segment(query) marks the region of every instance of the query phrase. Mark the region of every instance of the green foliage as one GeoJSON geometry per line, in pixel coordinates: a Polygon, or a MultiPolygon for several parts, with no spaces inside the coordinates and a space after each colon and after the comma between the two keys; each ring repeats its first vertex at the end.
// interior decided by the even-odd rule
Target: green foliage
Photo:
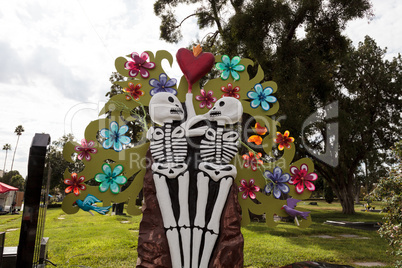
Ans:
{"type": "MultiPolygon", "coordinates": [[[[402,80],[402,58],[399,56],[391,61],[383,60],[386,50],[379,47],[372,38],[366,37],[364,42],[360,42],[357,49],[350,47],[347,54],[339,65],[334,76],[334,83],[336,90],[330,92],[331,96],[339,102],[339,166],[335,168],[330,167],[324,164],[317,165],[317,168],[327,181],[331,183],[338,198],[353,201],[353,188],[359,181],[359,167],[365,164],[367,168],[365,175],[366,183],[374,183],[384,170],[381,166],[383,161],[385,161],[384,152],[401,138],[400,129],[402,122],[399,112],[402,108],[402,101],[399,97],[402,80]]],[[[321,128],[321,132],[324,138],[325,130],[321,128]]]]}
{"type": "Polygon", "coordinates": [[[10,185],[11,181],[11,178],[16,175],[20,175],[19,171],[15,170],[8,172],[4,174],[2,178],[1,177],[2,182],[10,185]]]}
{"type": "Polygon", "coordinates": [[[25,190],[25,181],[23,177],[21,175],[17,174],[18,175],[15,175],[11,178],[10,185],[18,188],[20,192],[25,190]]]}
{"type": "Polygon", "coordinates": [[[397,267],[402,267],[402,161],[402,141],[396,143],[394,150],[396,156],[399,162],[390,169],[388,177],[380,179],[379,183],[370,195],[372,197],[377,198],[385,202],[386,206],[384,210],[388,213],[384,218],[385,222],[381,227],[379,231],[380,235],[388,240],[391,249],[391,253],[400,257],[396,264],[397,267]]]}

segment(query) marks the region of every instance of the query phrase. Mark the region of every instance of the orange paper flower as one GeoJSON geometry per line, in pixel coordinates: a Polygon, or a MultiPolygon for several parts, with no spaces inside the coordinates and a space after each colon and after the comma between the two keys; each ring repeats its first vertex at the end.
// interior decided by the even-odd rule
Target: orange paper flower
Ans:
{"type": "Polygon", "coordinates": [[[257,170],[258,166],[263,164],[263,161],[259,159],[263,156],[262,155],[261,153],[257,153],[255,156],[254,153],[250,152],[248,153],[250,154],[245,154],[241,157],[245,160],[244,163],[244,167],[246,168],[251,167],[252,170],[255,171],[257,170]]]}
{"type": "Polygon", "coordinates": [[[256,123],[254,129],[255,132],[259,135],[265,135],[267,131],[267,128],[266,127],[262,127],[259,123],[256,123]]]}
{"type": "Polygon", "coordinates": [[[261,145],[262,143],[262,138],[260,136],[256,135],[253,135],[249,137],[247,141],[247,142],[254,143],[257,145],[261,145]]]}
{"type": "Polygon", "coordinates": [[[258,135],[265,135],[267,131],[267,129],[266,127],[262,127],[259,123],[256,123],[254,129],[253,129],[256,134],[259,134],[257,135],[253,135],[248,138],[247,142],[251,143],[255,143],[257,145],[261,145],[263,139],[258,135]]]}
{"type": "Polygon", "coordinates": [[[129,81],[128,86],[129,87],[123,88],[123,91],[127,93],[125,98],[127,99],[125,100],[131,100],[131,98],[132,98],[137,101],[141,98],[139,97],[144,95],[144,91],[140,90],[142,86],[143,85],[139,83],[135,85],[131,82],[130,83],[129,81]]]}

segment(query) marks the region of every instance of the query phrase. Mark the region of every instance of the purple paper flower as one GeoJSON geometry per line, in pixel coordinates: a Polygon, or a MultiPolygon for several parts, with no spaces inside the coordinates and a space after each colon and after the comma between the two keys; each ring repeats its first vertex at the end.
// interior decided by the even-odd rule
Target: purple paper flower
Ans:
{"type": "Polygon", "coordinates": [[[159,76],[159,82],[158,80],[154,78],[150,79],[149,84],[153,87],[150,92],[150,95],[153,96],[158,93],[162,92],[166,92],[171,93],[175,95],[177,94],[177,91],[173,88],[172,87],[176,85],[177,80],[174,78],[168,79],[167,75],[165,73],[161,73],[159,76]]]}
{"type": "Polygon", "coordinates": [[[270,193],[272,192],[274,197],[278,199],[279,199],[282,193],[286,194],[289,193],[290,189],[288,185],[286,184],[290,179],[291,178],[289,174],[285,172],[283,175],[281,168],[277,167],[275,167],[272,174],[269,170],[264,170],[264,176],[272,181],[266,185],[264,189],[266,193],[270,193]]]}
{"type": "Polygon", "coordinates": [[[206,91],[203,89],[200,90],[201,95],[198,95],[194,98],[197,98],[195,99],[202,102],[199,105],[200,108],[204,108],[206,105],[208,109],[211,109],[213,105],[217,100],[217,98],[212,96],[213,95],[213,91],[209,91],[207,94],[206,91]]]}
{"type": "Polygon", "coordinates": [[[149,57],[149,56],[147,52],[143,52],[140,57],[137,52],[133,52],[130,57],[134,60],[132,61],[128,61],[124,64],[125,69],[129,70],[129,74],[131,77],[135,77],[140,73],[143,78],[147,78],[149,77],[149,73],[147,69],[151,69],[155,68],[155,63],[153,62],[146,62],[149,57]]]}

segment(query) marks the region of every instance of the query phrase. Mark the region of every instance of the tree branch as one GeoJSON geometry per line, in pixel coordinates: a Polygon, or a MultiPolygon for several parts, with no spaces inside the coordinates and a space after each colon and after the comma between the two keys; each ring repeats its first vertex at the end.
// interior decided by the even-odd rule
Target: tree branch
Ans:
{"type": "Polygon", "coordinates": [[[193,16],[198,15],[198,13],[194,13],[189,15],[181,21],[178,25],[174,26],[175,29],[181,27],[181,25],[182,25],[184,21],[193,16]]]}

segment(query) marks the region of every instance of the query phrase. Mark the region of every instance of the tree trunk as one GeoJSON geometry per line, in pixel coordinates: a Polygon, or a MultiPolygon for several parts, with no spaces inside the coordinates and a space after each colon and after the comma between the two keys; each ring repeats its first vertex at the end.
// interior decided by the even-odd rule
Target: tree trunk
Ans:
{"type": "Polygon", "coordinates": [[[338,197],[342,207],[342,210],[343,214],[355,214],[354,205],[354,198],[353,189],[349,189],[352,187],[346,187],[344,188],[339,190],[338,193],[338,197]]]}
{"type": "Polygon", "coordinates": [[[359,196],[360,198],[361,185],[357,185],[356,187],[355,194],[355,204],[361,204],[360,201],[359,196]]]}
{"type": "Polygon", "coordinates": [[[5,171],[7,156],[7,154],[8,150],[6,150],[5,162],[4,165],[3,172],[3,176],[4,176],[6,172],[5,171]]]}
{"type": "Polygon", "coordinates": [[[10,171],[14,170],[13,169],[13,166],[15,155],[17,148],[20,136],[19,134],[17,140],[17,141],[13,156],[12,163],[10,171]]]}

